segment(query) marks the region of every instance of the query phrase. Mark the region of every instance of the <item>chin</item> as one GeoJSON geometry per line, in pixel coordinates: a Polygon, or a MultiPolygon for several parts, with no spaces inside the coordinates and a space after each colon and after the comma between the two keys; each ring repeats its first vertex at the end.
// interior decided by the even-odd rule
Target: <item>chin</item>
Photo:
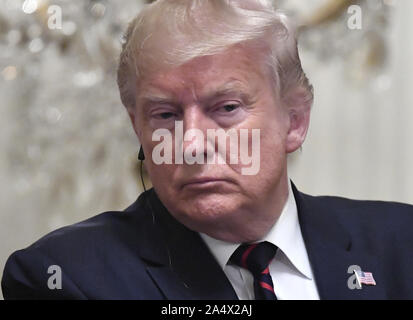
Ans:
{"type": "Polygon", "coordinates": [[[234,218],[235,214],[240,211],[242,201],[239,197],[239,194],[223,194],[211,193],[209,194],[200,194],[189,199],[186,199],[179,202],[180,205],[174,208],[171,212],[175,217],[179,221],[192,229],[197,229],[197,231],[202,231],[198,229],[202,229],[203,225],[208,226],[211,224],[219,224],[234,218]]]}

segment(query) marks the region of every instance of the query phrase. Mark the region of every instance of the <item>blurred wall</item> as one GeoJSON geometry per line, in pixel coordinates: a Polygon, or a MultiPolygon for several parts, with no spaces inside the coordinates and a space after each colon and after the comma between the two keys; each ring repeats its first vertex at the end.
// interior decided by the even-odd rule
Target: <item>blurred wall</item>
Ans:
{"type": "MultiPolygon", "coordinates": [[[[310,51],[301,51],[303,66],[314,86],[315,100],[309,132],[301,153],[293,154],[290,174],[294,181],[303,191],[313,194],[334,194],[361,199],[379,199],[413,203],[413,150],[412,146],[413,132],[413,91],[410,87],[413,82],[413,22],[410,17],[413,12],[413,1],[398,0],[394,5],[388,30],[383,30],[387,41],[385,66],[373,76],[360,79],[356,76],[349,79],[349,75],[359,72],[362,66],[346,64],[334,59],[327,62],[319,60],[310,51]]],[[[357,53],[359,47],[349,47],[352,52],[357,53]]]]}
{"type": "MultiPolygon", "coordinates": [[[[116,59],[120,49],[120,39],[127,22],[140,10],[142,3],[138,1],[52,1],[61,6],[64,21],[62,30],[49,30],[45,25],[49,1],[38,1],[37,11],[29,14],[22,12],[23,1],[0,0],[0,125],[2,132],[0,139],[1,154],[0,163],[0,270],[13,251],[27,246],[49,231],[81,220],[107,210],[122,210],[136,199],[141,190],[137,166],[138,143],[126,113],[119,99],[116,83],[116,59]]],[[[335,42],[316,42],[306,46],[306,37],[324,39],[324,34],[341,23],[323,25],[301,35],[304,44],[300,47],[303,65],[315,89],[315,102],[312,113],[311,127],[302,151],[290,156],[290,176],[301,191],[313,194],[330,194],[362,199],[380,199],[413,203],[413,153],[410,142],[413,138],[412,111],[413,93],[409,86],[413,81],[413,22],[410,18],[413,11],[413,2],[408,0],[390,1],[375,0],[366,2],[371,6],[376,1],[391,6],[391,14],[384,33],[386,58],[378,70],[368,70],[358,63],[363,58],[364,41],[357,38],[357,30],[343,39],[338,36],[335,42]],[[320,54],[319,46],[347,48],[348,56],[338,56],[333,53],[320,54]]],[[[324,1],[318,0],[306,1],[305,10],[313,11],[324,1]]],[[[300,10],[300,1],[289,2],[289,10],[300,10]]]]}

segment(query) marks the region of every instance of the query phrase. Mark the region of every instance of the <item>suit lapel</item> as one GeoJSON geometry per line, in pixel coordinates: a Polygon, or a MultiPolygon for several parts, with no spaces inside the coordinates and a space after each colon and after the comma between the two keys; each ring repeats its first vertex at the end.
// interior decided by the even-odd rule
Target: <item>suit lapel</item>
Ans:
{"type": "MultiPolygon", "coordinates": [[[[139,254],[146,263],[147,272],[167,299],[177,300],[196,299],[221,299],[236,300],[237,296],[228,279],[198,234],[188,229],[173,218],[159,200],[153,188],[146,195],[148,206],[145,211],[149,216],[144,221],[143,231],[139,244],[139,254]]],[[[292,183],[293,192],[296,200],[300,224],[319,294],[321,299],[386,299],[384,287],[385,280],[379,264],[380,258],[371,253],[359,250],[357,244],[357,239],[352,239],[349,232],[343,226],[341,219],[345,212],[335,209],[334,205],[325,200],[300,193],[292,183]],[[347,283],[352,274],[346,273],[351,265],[359,265],[363,271],[372,272],[377,284],[376,286],[367,286],[363,285],[362,289],[349,289],[347,283]]]]}
{"type": "Polygon", "coordinates": [[[188,229],[173,218],[159,200],[154,190],[150,189],[147,194],[149,209],[154,215],[154,219],[146,219],[148,224],[145,228],[145,240],[143,240],[140,252],[141,257],[147,262],[147,269],[148,273],[167,299],[177,300],[182,299],[237,299],[235,291],[219,265],[201,238],[199,234],[188,229]]]}
{"type": "Polygon", "coordinates": [[[345,212],[335,209],[333,205],[328,205],[327,200],[323,200],[300,193],[292,183],[294,195],[296,200],[300,224],[302,233],[314,274],[316,283],[319,293],[321,299],[385,299],[384,280],[379,264],[380,258],[370,253],[358,251],[357,246],[357,239],[352,239],[349,233],[340,221],[345,212]],[[353,274],[347,273],[348,268],[353,265],[358,265],[364,271],[372,272],[377,284],[376,286],[369,286],[363,285],[361,289],[350,289],[348,286],[348,280],[353,274]]]}

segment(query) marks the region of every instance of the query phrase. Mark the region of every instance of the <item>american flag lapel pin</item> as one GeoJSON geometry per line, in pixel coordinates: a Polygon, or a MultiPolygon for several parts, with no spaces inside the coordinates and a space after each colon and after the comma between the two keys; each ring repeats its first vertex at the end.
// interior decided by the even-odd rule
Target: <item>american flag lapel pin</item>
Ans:
{"type": "Polygon", "coordinates": [[[369,285],[376,285],[373,275],[371,272],[365,272],[361,270],[354,270],[358,284],[361,288],[362,286],[362,284],[369,285]]]}

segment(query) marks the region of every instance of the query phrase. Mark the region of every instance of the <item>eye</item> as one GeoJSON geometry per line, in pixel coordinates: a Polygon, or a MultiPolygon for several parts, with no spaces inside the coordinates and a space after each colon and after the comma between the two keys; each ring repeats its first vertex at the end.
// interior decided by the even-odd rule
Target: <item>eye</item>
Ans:
{"type": "Polygon", "coordinates": [[[149,116],[149,122],[152,128],[166,128],[168,129],[173,128],[174,122],[174,121],[178,120],[179,116],[179,112],[175,109],[162,107],[151,111],[148,116],[149,116]]]}
{"type": "Polygon", "coordinates": [[[225,111],[230,112],[231,112],[238,108],[240,106],[233,104],[228,104],[230,105],[226,105],[222,107],[225,111]]]}
{"type": "Polygon", "coordinates": [[[157,117],[161,119],[168,120],[166,119],[170,119],[170,118],[175,116],[175,114],[171,112],[165,112],[155,115],[157,117]]]}
{"type": "Polygon", "coordinates": [[[223,127],[230,127],[237,124],[241,122],[246,118],[248,114],[246,110],[245,106],[242,102],[235,100],[229,100],[225,101],[221,101],[221,103],[217,104],[212,111],[211,116],[219,126],[223,127]]]}
{"type": "Polygon", "coordinates": [[[220,106],[217,110],[217,111],[221,113],[226,113],[226,114],[234,112],[234,111],[240,107],[238,104],[234,103],[231,103],[220,106]]]}
{"type": "Polygon", "coordinates": [[[177,117],[177,113],[172,110],[157,110],[159,111],[155,111],[150,115],[152,119],[159,120],[169,120],[177,117]]]}

